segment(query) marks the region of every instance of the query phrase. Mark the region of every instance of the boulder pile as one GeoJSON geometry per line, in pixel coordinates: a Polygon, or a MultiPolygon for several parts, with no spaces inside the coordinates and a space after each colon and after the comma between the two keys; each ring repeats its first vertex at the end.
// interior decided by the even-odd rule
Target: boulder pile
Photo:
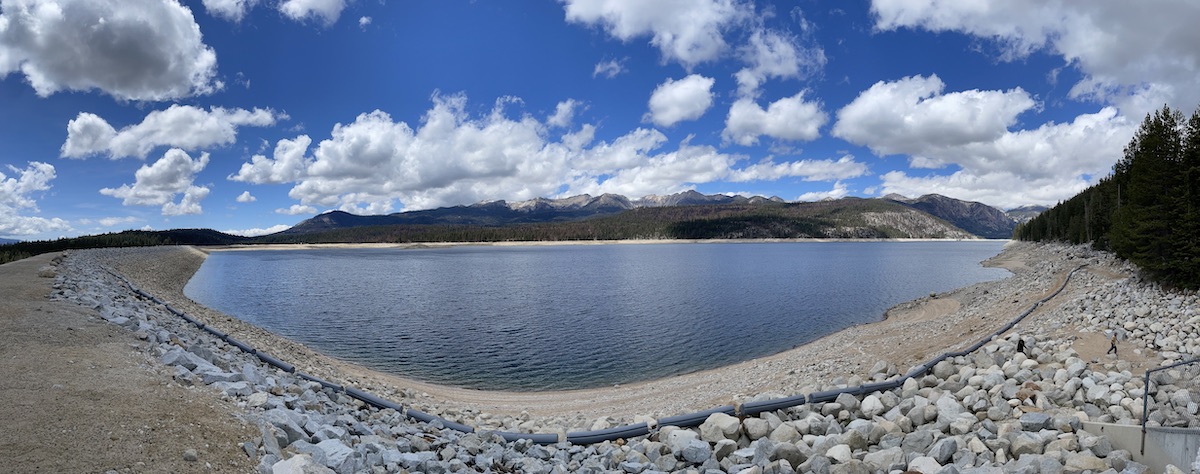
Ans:
{"type": "MultiPolygon", "coordinates": [[[[1130,452],[1114,448],[1109,439],[1082,429],[1084,420],[1140,425],[1147,388],[1142,378],[1119,359],[1084,360],[1072,346],[1073,338],[1048,336],[1063,327],[1077,326],[1083,331],[1121,331],[1128,337],[1122,347],[1161,354],[1163,366],[1200,355],[1200,307],[1196,296],[1171,293],[1133,278],[1106,282],[1084,276],[1078,283],[1090,290],[969,355],[947,359],[896,389],[855,396],[846,393],[827,403],[814,403],[740,418],[717,412],[697,427],[654,426],[650,435],[583,446],[565,442],[540,446],[527,440],[508,442],[494,431],[458,432],[434,423],[415,422],[396,410],[373,408],[339,390],[284,372],[186,322],[156,303],[136,295],[103,268],[99,254],[113,250],[73,251],[58,264],[54,296],[94,308],[100,318],[129,329],[144,341],[141,348],[171,370],[176,384],[217,391],[237,403],[260,428],[262,438],[245,442],[243,448],[264,473],[488,472],[759,473],[815,472],[820,473],[1018,473],[1147,472],[1147,467],[1132,460],[1130,452]]],[[[1200,363],[1163,370],[1152,377],[1148,418],[1152,426],[1198,426],[1200,363]]],[[[1109,258],[1079,247],[1043,246],[1036,249],[1061,268],[1066,260],[1109,258]]],[[[901,376],[891,364],[881,360],[868,374],[872,381],[901,376]]],[[[564,428],[526,424],[521,427],[534,432],[561,432],[564,428]]],[[[847,387],[845,378],[818,387],[824,390],[847,387]]],[[[748,401],[776,398],[785,394],[763,394],[748,401]]]]}

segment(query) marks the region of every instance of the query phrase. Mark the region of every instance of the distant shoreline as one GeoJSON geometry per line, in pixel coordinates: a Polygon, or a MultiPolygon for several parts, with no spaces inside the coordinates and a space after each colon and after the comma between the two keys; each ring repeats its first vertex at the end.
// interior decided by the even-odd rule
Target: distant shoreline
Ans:
{"type": "Polygon", "coordinates": [[[403,249],[442,248],[469,246],[495,246],[500,247],[545,246],[606,245],[694,244],[732,243],[739,244],[766,243],[873,243],[894,242],[898,243],[921,242],[1001,242],[1012,243],[1011,239],[931,239],[925,238],[863,239],[798,238],[792,239],[658,239],[533,241],[473,242],[422,242],[400,243],[325,243],[303,244],[235,244],[224,246],[197,246],[203,251],[295,250],[354,248],[403,249]]]}

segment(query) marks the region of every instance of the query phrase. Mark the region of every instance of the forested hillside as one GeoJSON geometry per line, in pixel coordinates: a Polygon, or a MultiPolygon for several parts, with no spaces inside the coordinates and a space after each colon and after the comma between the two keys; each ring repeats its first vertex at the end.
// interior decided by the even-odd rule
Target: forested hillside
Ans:
{"type": "Polygon", "coordinates": [[[1117,255],[1134,263],[1148,276],[1167,284],[1184,288],[1200,288],[1200,109],[1185,121],[1182,112],[1165,107],[1152,115],[1148,115],[1124,151],[1124,157],[1115,165],[1113,174],[1073,197],[1044,212],[1015,230],[1014,237],[1021,240],[1091,243],[1095,248],[1113,251],[1117,255]]]}
{"type": "Polygon", "coordinates": [[[551,222],[504,226],[446,225],[389,225],[353,227],[306,234],[278,234],[256,238],[258,243],[408,242],[439,242],[554,241],[577,240],[806,238],[936,238],[967,239],[976,237],[926,213],[890,201],[847,198],[841,200],[812,203],[779,203],[773,202],[636,208],[615,215],[565,222],[551,222]]]}

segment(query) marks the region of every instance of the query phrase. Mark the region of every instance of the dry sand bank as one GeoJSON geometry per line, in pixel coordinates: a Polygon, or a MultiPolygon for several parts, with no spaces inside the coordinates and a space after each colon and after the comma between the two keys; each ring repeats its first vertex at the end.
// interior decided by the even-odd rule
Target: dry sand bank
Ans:
{"type": "Polygon", "coordinates": [[[237,418],[242,411],[212,390],[181,387],[171,381],[171,372],[139,348],[142,344],[130,331],[97,318],[94,310],[71,302],[48,300],[54,279],[39,277],[39,269],[56,256],[49,254],[0,265],[0,379],[0,464],[5,472],[251,472],[255,467],[238,444],[259,434],[256,427],[237,418]],[[185,458],[186,451],[194,449],[194,455],[185,458]]]}
{"type": "Polygon", "coordinates": [[[518,241],[496,242],[439,242],[417,243],[332,243],[310,244],[242,244],[214,247],[198,247],[202,252],[221,251],[271,250],[303,250],[333,248],[361,248],[404,249],[441,248],[468,246],[563,246],[586,245],[637,245],[660,244],[701,244],[716,243],[739,244],[794,242],[799,243],[856,242],[992,242],[996,240],[975,239],[971,240],[953,239],[823,239],[802,238],[804,239],[740,239],[736,240],[718,239],[701,239],[691,240],[669,239],[584,240],[564,241],[518,241]]]}
{"type": "MultiPolygon", "coordinates": [[[[1056,287],[1074,265],[1040,261],[1028,244],[1013,243],[986,264],[1010,269],[1015,276],[998,282],[984,283],[896,306],[882,322],[853,327],[779,354],[711,370],[620,386],[581,390],[534,393],[483,391],[435,385],[375,371],[320,354],[305,346],[192,302],[181,293],[185,284],[204,261],[205,252],[189,247],[149,249],[109,262],[110,266],[156,296],[241,340],[293,363],[300,369],[335,382],[352,384],[394,400],[454,419],[486,425],[501,420],[472,418],[479,413],[533,420],[542,427],[566,423],[565,428],[589,428],[596,419],[613,416],[614,421],[629,421],[640,415],[658,417],[686,413],[748,399],[761,394],[787,395],[810,392],[839,383],[855,383],[855,378],[869,379],[872,368],[882,360],[901,372],[942,352],[962,348],[1000,327],[1056,287]]],[[[1032,320],[1083,289],[1069,285],[1063,295],[1038,309],[1032,320]]],[[[1105,279],[1123,278],[1127,275],[1114,268],[1091,268],[1085,270],[1105,279]]],[[[1101,352],[1108,346],[1102,341],[1103,348],[1079,348],[1081,354],[1101,352]]],[[[753,334],[730,335],[753,343],[753,334]]],[[[1072,328],[1059,328],[1066,333],[1078,332],[1072,328]]]]}

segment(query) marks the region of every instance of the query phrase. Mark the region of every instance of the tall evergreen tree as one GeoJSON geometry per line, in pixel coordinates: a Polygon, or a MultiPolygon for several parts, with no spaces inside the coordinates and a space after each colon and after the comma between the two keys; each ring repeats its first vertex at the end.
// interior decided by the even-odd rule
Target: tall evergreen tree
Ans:
{"type": "Polygon", "coordinates": [[[1174,212],[1177,200],[1171,193],[1178,190],[1180,178],[1178,171],[1184,143],[1182,133],[1183,117],[1180,112],[1165,107],[1152,115],[1148,115],[1125,151],[1125,155],[1117,168],[1118,183],[1122,184],[1121,197],[1110,236],[1114,250],[1151,274],[1168,273],[1173,265],[1172,233],[1180,217],[1174,212]]]}
{"type": "Polygon", "coordinates": [[[1200,108],[1191,115],[1186,125],[1181,158],[1179,162],[1179,173],[1182,179],[1174,196],[1173,211],[1177,217],[1177,223],[1173,233],[1171,244],[1175,253],[1175,260],[1171,271],[1177,280],[1184,282],[1194,282],[1193,286],[1200,284],[1200,108]]]}
{"type": "Polygon", "coordinates": [[[1062,202],[1026,223],[1017,227],[1013,237],[1025,240],[1050,240],[1077,243],[1091,242],[1095,248],[1112,251],[1138,265],[1146,275],[1170,285],[1186,288],[1200,288],[1200,110],[1195,111],[1185,123],[1181,112],[1165,108],[1147,116],[1125,149],[1123,156],[1114,166],[1113,174],[1072,198],[1062,202]]]}

